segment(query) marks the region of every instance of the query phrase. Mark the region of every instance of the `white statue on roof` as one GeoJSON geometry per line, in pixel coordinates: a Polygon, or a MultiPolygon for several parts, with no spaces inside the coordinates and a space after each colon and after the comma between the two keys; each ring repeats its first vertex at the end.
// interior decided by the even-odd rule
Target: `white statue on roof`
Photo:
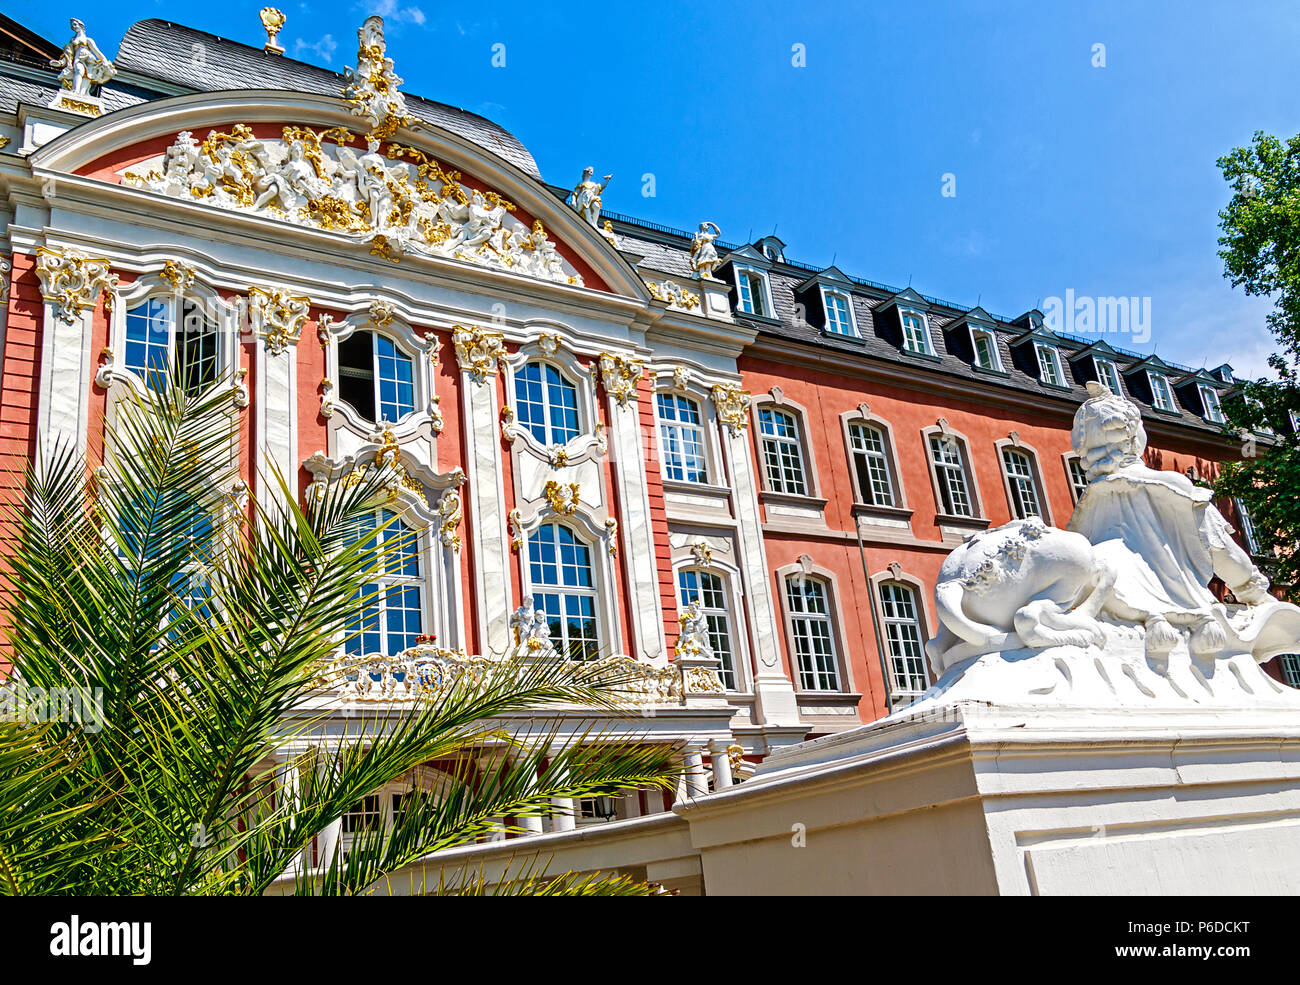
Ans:
{"type": "Polygon", "coordinates": [[[599,183],[593,180],[594,166],[589,166],[584,169],[582,179],[574,188],[569,197],[569,203],[595,230],[600,228],[600,217],[602,206],[602,193],[612,178],[612,174],[605,175],[603,181],[599,183]]]}
{"type": "Polygon", "coordinates": [[[366,19],[358,32],[357,68],[345,67],[345,84],[343,95],[350,105],[352,112],[366,121],[369,126],[369,136],[382,139],[393,135],[398,128],[414,121],[407,113],[404,95],[398,90],[403,80],[395,74],[393,60],[386,55],[383,17],[373,14],[366,19]]]}
{"type": "Polygon", "coordinates": [[[721,235],[719,227],[711,221],[700,222],[698,230],[693,237],[690,256],[690,265],[697,278],[711,278],[719,260],[715,242],[721,235]]]}
{"type": "Polygon", "coordinates": [[[76,18],[71,18],[70,23],[74,35],[65,45],[59,58],[50,61],[50,67],[60,69],[59,78],[63,89],[77,96],[88,97],[92,84],[102,84],[112,79],[116,74],[116,69],[100,50],[94,40],[86,36],[84,23],[76,18]]]}
{"type": "Polygon", "coordinates": [[[962,698],[986,701],[1101,706],[1194,703],[1300,706],[1300,692],[1272,680],[1258,665],[1282,653],[1300,651],[1300,608],[1270,596],[1268,580],[1232,537],[1232,529],[1212,503],[1213,493],[1179,473],[1153,470],[1142,462],[1146,436],[1138,407],[1097,383],[1089,383],[1090,398],[1076,412],[1071,441],[1090,482],[1065,532],[1032,517],[974,535],[944,561],[935,592],[940,630],[925,648],[940,679],[917,705],[962,698]],[[1229,587],[1233,600],[1221,603],[1207,586],[1215,575],[1229,587]]]}

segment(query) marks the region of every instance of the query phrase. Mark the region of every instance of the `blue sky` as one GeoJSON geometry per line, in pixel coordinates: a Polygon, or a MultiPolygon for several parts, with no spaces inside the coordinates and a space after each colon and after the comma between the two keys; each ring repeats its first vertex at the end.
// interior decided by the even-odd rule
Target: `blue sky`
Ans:
{"type": "MultiPolygon", "coordinates": [[[[567,4],[436,5],[428,0],[342,0],[281,5],[289,20],[280,40],[298,57],[337,69],[355,63],[356,27],[370,11],[387,17],[389,49],[407,90],[481,113],[513,131],[530,149],[548,181],[571,185],[587,163],[615,176],[605,195],[605,208],[682,228],[713,219],[729,241],[746,241],[777,230],[791,258],[896,285],[1010,316],[1064,294],[1151,298],[1150,340],[1108,334],[1108,342],[1196,366],[1231,362],[1240,373],[1262,372],[1271,341],[1262,321],[1269,305],[1230,288],[1216,256],[1217,213],[1228,197],[1214,160],[1261,129],[1287,136],[1300,130],[1300,14],[1293,3],[986,2],[567,4]],[[505,44],[505,68],[491,64],[495,44],[505,44]],[[645,174],[654,174],[654,197],[642,196],[645,174]],[[956,196],[943,196],[945,174],[954,176],[956,196]],[[1097,44],[1104,45],[1105,67],[1095,67],[1097,44]]],[[[162,16],[250,44],[264,42],[255,3],[202,6],[134,0],[97,9],[10,0],[9,14],[59,44],[67,39],[67,14],[77,14],[109,55],[132,21],[162,16]]]]}

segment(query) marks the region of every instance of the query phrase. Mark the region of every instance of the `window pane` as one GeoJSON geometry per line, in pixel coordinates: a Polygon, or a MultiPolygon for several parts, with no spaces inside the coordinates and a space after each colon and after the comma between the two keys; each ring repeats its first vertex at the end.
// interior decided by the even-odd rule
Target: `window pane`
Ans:
{"type": "Polygon", "coordinates": [[[396,422],[414,409],[413,361],[398,349],[395,343],[387,337],[375,334],[375,363],[379,394],[380,419],[396,422]]]}
{"type": "Polygon", "coordinates": [[[1028,455],[1011,448],[1003,448],[1002,452],[1003,466],[1011,496],[1012,513],[1019,519],[1042,515],[1037,486],[1033,465],[1028,455]]]}
{"type": "Polygon", "coordinates": [[[803,469],[803,456],[797,423],[792,416],[770,407],[764,407],[759,410],[760,427],[765,466],[770,488],[775,492],[806,495],[806,488],[803,469]]]}
{"type": "Polygon", "coordinates": [[[545,524],[529,535],[527,544],[530,580],[535,606],[546,614],[552,640],[559,651],[570,659],[591,659],[599,654],[599,637],[596,616],[595,584],[589,547],[578,540],[570,529],[560,524],[545,524]]]}
{"type": "Polygon", "coordinates": [[[920,695],[928,685],[928,674],[925,662],[921,630],[912,589],[900,583],[883,583],[880,588],[880,595],[893,690],[896,696],[913,698],[920,695]]]}

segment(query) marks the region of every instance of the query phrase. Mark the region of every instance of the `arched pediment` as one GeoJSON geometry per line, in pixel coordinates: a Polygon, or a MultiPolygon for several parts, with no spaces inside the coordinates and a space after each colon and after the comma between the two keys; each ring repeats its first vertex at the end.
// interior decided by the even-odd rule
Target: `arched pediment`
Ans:
{"type": "Polygon", "coordinates": [[[465,138],[431,124],[419,123],[378,144],[368,145],[346,103],[334,97],[275,90],[242,90],[177,96],[141,104],[82,124],[37,150],[29,159],[34,175],[71,175],[116,186],[120,195],[158,197],[202,211],[206,222],[270,221],[327,232],[387,259],[422,256],[483,266],[527,278],[646,299],[646,288],[629,263],[595,230],[537,180],[465,138]]]}

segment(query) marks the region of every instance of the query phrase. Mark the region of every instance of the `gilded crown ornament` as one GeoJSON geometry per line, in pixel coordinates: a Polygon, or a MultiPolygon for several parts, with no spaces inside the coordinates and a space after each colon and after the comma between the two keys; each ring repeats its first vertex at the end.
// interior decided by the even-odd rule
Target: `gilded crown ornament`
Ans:
{"type": "Polygon", "coordinates": [[[279,56],[285,52],[285,48],[278,44],[278,35],[285,25],[286,18],[282,11],[276,8],[267,6],[261,9],[259,17],[267,35],[267,40],[264,46],[265,51],[279,56]]]}

